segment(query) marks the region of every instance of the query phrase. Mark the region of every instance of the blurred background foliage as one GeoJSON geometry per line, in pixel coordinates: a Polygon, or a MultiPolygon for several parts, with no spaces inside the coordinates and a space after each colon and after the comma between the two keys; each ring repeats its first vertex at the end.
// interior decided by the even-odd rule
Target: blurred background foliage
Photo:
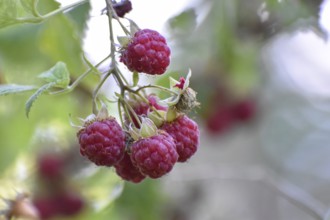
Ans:
{"type": "MultiPolygon", "coordinates": [[[[260,50],[270,39],[282,31],[290,31],[298,28],[311,28],[321,33],[318,26],[318,14],[321,1],[315,0],[294,0],[290,1],[268,0],[264,1],[258,0],[241,1],[237,0],[196,0],[181,12],[169,19],[165,26],[168,39],[172,49],[172,61],[168,75],[160,78],[157,83],[167,85],[169,75],[177,77],[185,74],[189,68],[193,71],[192,86],[197,92],[201,106],[194,114],[195,119],[200,123],[203,135],[207,136],[211,134],[213,138],[230,134],[232,125],[254,126],[249,124],[258,118],[260,109],[258,103],[263,79],[260,69],[260,50]]],[[[36,157],[40,151],[73,152],[79,155],[76,139],[76,129],[69,124],[72,118],[85,117],[91,113],[91,94],[99,79],[99,75],[89,75],[72,93],[54,96],[42,95],[34,104],[28,119],[25,115],[25,103],[32,92],[0,97],[0,151],[1,197],[12,197],[17,190],[32,193],[37,183],[34,179],[35,175],[36,157]],[[27,168],[23,171],[18,166],[27,168]]],[[[51,17],[40,23],[11,24],[11,20],[4,24],[0,16],[0,24],[5,27],[0,28],[0,84],[42,85],[41,79],[36,78],[39,74],[49,69],[59,61],[66,62],[72,82],[88,68],[82,58],[83,44],[87,29],[86,23],[90,18],[90,3],[85,3],[69,11],[51,17]]],[[[73,172],[72,184],[82,192],[89,206],[77,219],[117,219],[140,220],[168,219],[179,220],[189,219],[183,210],[172,205],[169,196],[162,189],[162,180],[148,180],[138,185],[122,182],[112,170],[96,169],[83,161],[79,161],[79,172],[73,172]]],[[[53,0],[44,0],[38,2],[38,8],[42,15],[58,8],[60,4],[53,0]]],[[[25,17],[30,14],[21,8],[15,14],[5,13],[9,0],[0,0],[0,15],[25,17]]],[[[205,143],[204,152],[210,147],[205,143]]],[[[135,0],[132,0],[133,10],[135,0]]]]}

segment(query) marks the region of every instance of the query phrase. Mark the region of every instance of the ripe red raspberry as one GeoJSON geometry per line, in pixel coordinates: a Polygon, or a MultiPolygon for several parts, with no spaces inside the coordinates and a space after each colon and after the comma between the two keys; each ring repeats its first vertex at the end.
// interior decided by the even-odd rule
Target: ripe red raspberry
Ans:
{"type": "Polygon", "coordinates": [[[116,173],[123,179],[134,183],[138,183],[145,179],[145,175],[142,174],[137,167],[134,166],[128,153],[125,153],[125,154],[122,160],[121,159],[118,163],[114,165],[116,173]]]}
{"type": "Polygon", "coordinates": [[[157,110],[167,110],[167,108],[158,104],[157,100],[157,96],[153,94],[149,94],[147,98],[149,102],[149,104],[145,102],[141,101],[140,102],[136,101],[133,105],[132,107],[136,113],[136,114],[140,116],[147,115],[149,108],[151,112],[153,110],[149,107],[151,106],[155,108],[157,110]]]}
{"type": "Polygon", "coordinates": [[[175,144],[173,138],[169,135],[164,132],[147,138],[142,138],[133,143],[131,147],[131,158],[133,163],[143,174],[148,176],[151,178],[158,178],[162,176],[171,171],[178,158],[178,155],[175,148],[175,144]]]}
{"type": "Polygon", "coordinates": [[[167,109],[167,107],[163,106],[158,103],[157,96],[153,94],[151,94],[148,96],[148,100],[151,106],[152,106],[157,110],[161,110],[166,111],[167,109]]]}
{"type": "Polygon", "coordinates": [[[168,134],[172,136],[175,141],[177,151],[179,156],[178,161],[179,162],[184,162],[188,160],[197,150],[199,143],[199,129],[197,123],[185,115],[181,115],[173,121],[169,122],[165,122],[161,127],[161,129],[165,130],[168,134]]]}
{"type": "Polygon", "coordinates": [[[238,121],[247,121],[251,119],[255,116],[256,110],[256,103],[252,100],[246,99],[248,100],[244,100],[237,103],[232,107],[233,109],[233,113],[235,117],[238,121]]]}
{"type": "Polygon", "coordinates": [[[79,194],[72,192],[64,191],[62,192],[58,192],[58,194],[46,195],[36,198],[33,203],[38,212],[41,219],[43,220],[61,216],[65,216],[67,217],[72,216],[77,214],[84,208],[85,204],[84,200],[79,194]]]}
{"type": "Polygon", "coordinates": [[[65,191],[60,193],[53,198],[54,203],[58,205],[57,206],[58,214],[64,216],[72,216],[77,214],[83,209],[85,204],[84,200],[79,194],[72,192],[65,191]]]}
{"type": "Polygon", "coordinates": [[[114,118],[110,118],[88,122],[85,124],[83,129],[78,132],[78,137],[80,145],[80,151],[82,155],[86,157],[97,165],[111,166],[118,162],[124,156],[125,146],[125,134],[121,127],[114,118]]]}
{"type": "Polygon", "coordinates": [[[230,129],[234,125],[235,121],[235,117],[233,113],[232,108],[229,106],[219,106],[214,112],[210,114],[206,120],[206,127],[209,132],[213,134],[216,134],[223,133],[230,129]]]}
{"type": "Polygon", "coordinates": [[[53,199],[48,197],[39,197],[41,198],[36,198],[33,202],[34,205],[37,210],[41,220],[44,220],[49,219],[57,215],[58,213],[57,205],[53,199]]]}
{"type": "Polygon", "coordinates": [[[44,154],[39,157],[38,160],[38,173],[42,178],[53,181],[59,179],[62,175],[64,171],[65,165],[64,159],[59,155],[55,154],[53,154],[47,153],[49,154],[44,154]]]}
{"type": "Polygon", "coordinates": [[[170,50],[168,46],[164,37],[156,31],[148,29],[145,29],[137,31],[131,41],[123,51],[119,60],[124,63],[128,68],[131,71],[143,72],[147,74],[154,75],[160,75],[164,73],[170,62],[170,50]]]}
{"type": "Polygon", "coordinates": [[[124,15],[132,10],[132,2],[131,4],[130,0],[123,0],[117,3],[116,1],[112,1],[113,3],[113,7],[118,17],[124,17],[124,15]]]}

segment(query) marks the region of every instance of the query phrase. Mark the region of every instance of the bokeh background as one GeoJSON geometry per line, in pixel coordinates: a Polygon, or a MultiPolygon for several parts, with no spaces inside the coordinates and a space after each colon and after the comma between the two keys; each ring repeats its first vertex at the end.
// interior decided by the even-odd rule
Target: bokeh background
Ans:
{"type": "MultiPolygon", "coordinates": [[[[98,75],[90,75],[71,93],[56,96],[42,95],[33,105],[29,118],[25,116],[25,103],[32,93],[0,96],[0,197],[11,199],[19,192],[26,192],[33,198],[44,193],[49,185],[38,178],[38,159],[42,154],[63,155],[68,159],[65,183],[68,191],[77,193],[83,198],[84,208],[75,216],[67,219],[182,220],[295,220],[330,219],[330,61],[330,46],[328,39],[330,1],[312,0],[214,0],[172,1],[132,0],[133,10],[126,15],[141,27],[159,30],[167,39],[172,51],[171,64],[165,77],[150,79],[157,83],[167,86],[169,75],[176,78],[186,75],[190,68],[192,72],[191,87],[197,91],[201,106],[189,115],[200,125],[201,137],[199,151],[186,163],[176,165],[173,171],[159,180],[147,180],[139,184],[123,182],[110,168],[97,168],[80,157],[76,139],[77,128],[71,126],[91,113],[91,94],[99,79],[98,75]]],[[[0,28],[0,84],[43,85],[38,75],[53,66],[58,61],[66,62],[73,81],[88,68],[81,56],[83,51],[94,65],[108,55],[109,51],[107,16],[102,13],[105,1],[91,1],[65,13],[54,16],[39,24],[18,24],[0,28]]],[[[38,8],[43,14],[55,9],[61,5],[52,0],[39,1],[38,8]]],[[[101,90],[106,94],[111,94],[116,86],[111,80],[101,90]]],[[[0,12],[4,13],[7,0],[0,0],[0,12]]],[[[61,1],[63,7],[70,1],[61,1]]],[[[0,209],[7,208],[4,201],[0,209]]],[[[100,69],[108,67],[106,62],[100,69]]],[[[19,16],[26,15],[20,11],[19,16]]]]}

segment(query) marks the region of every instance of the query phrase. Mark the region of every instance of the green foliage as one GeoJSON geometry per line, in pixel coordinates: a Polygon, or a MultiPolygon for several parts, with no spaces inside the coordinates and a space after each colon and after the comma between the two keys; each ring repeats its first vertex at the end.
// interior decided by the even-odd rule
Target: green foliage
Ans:
{"type": "Polygon", "coordinates": [[[56,84],[55,82],[51,82],[47,84],[46,84],[41,87],[30,97],[26,103],[25,109],[25,113],[27,117],[29,117],[29,113],[31,108],[33,104],[41,94],[47,91],[51,88],[55,86],[56,84]]]}
{"type": "Polygon", "coordinates": [[[124,190],[122,195],[118,199],[115,204],[114,203],[115,207],[114,211],[118,217],[117,220],[124,219],[147,220],[156,220],[154,219],[162,220],[163,212],[166,211],[162,208],[165,203],[163,195],[159,191],[160,185],[154,180],[146,180],[141,183],[137,185],[135,184],[127,183],[124,190]]]}
{"type": "Polygon", "coordinates": [[[49,70],[40,74],[39,77],[40,78],[49,83],[53,83],[53,86],[56,87],[61,88],[65,88],[69,85],[70,79],[70,75],[65,63],[61,62],[57,62],[54,67],[53,67],[49,70]]]}
{"type": "Polygon", "coordinates": [[[2,28],[13,24],[18,23],[17,18],[21,13],[19,12],[23,9],[21,5],[19,0],[2,0],[0,3],[0,28],[2,28]]]}
{"type": "Polygon", "coordinates": [[[20,0],[20,2],[25,10],[25,11],[30,13],[32,15],[38,16],[38,12],[36,10],[38,2],[38,0],[20,0]]]}
{"type": "Polygon", "coordinates": [[[36,88],[35,86],[26,85],[8,84],[3,84],[5,85],[0,85],[0,97],[1,95],[5,95],[21,93],[33,90],[37,89],[36,88]]]}

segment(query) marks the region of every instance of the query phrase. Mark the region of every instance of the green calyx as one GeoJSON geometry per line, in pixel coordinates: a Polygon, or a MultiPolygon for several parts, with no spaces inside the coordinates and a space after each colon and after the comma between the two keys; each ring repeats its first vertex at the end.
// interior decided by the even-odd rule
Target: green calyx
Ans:
{"type": "Polygon", "coordinates": [[[145,117],[140,121],[142,121],[141,126],[140,128],[136,128],[135,126],[131,126],[129,129],[129,133],[134,140],[136,141],[142,138],[147,138],[158,134],[158,129],[154,122],[150,119],[145,117]]]}

